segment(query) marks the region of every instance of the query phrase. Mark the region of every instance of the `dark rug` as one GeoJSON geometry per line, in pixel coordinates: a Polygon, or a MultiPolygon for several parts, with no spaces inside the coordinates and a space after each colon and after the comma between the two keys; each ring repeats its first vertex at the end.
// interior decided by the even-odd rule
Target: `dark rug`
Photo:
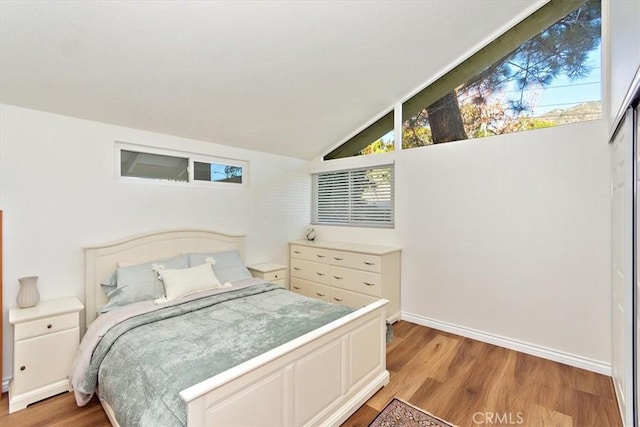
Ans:
{"type": "Polygon", "coordinates": [[[443,420],[427,412],[397,398],[394,397],[369,425],[369,427],[409,427],[420,426],[455,427],[454,425],[443,420]]]}

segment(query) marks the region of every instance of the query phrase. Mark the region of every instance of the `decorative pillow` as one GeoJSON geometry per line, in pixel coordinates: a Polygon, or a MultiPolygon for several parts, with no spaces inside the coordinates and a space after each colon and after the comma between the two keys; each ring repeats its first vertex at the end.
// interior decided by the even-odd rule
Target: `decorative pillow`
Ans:
{"type": "Polygon", "coordinates": [[[157,271],[163,269],[185,269],[189,267],[187,255],[184,255],[174,258],[118,268],[111,278],[105,280],[102,286],[109,298],[109,302],[100,310],[101,314],[118,307],[136,302],[162,297],[165,293],[164,285],[158,276],[157,271]]]}
{"type": "Polygon", "coordinates": [[[223,287],[208,263],[186,269],[159,269],[158,273],[164,284],[166,300],[173,300],[196,292],[219,288],[223,287]]]}
{"type": "Polygon", "coordinates": [[[237,251],[225,251],[214,253],[192,253],[188,254],[189,262],[189,266],[192,267],[206,263],[208,258],[212,258],[215,262],[208,262],[213,265],[213,270],[217,278],[223,283],[252,278],[251,274],[246,268],[237,251]]]}
{"type": "MultiPolygon", "coordinates": [[[[109,293],[117,288],[117,268],[114,272],[109,274],[106,278],[102,280],[101,286],[106,294],[109,295],[109,293]]],[[[118,262],[117,265],[118,268],[124,267],[137,266],[138,264],[131,263],[125,262],[118,262]]]]}
{"type": "Polygon", "coordinates": [[[106,295],[107,294],[108,295],[112,292],[117,288],[117,270],[104,278],[100,284],[106,295]]]}

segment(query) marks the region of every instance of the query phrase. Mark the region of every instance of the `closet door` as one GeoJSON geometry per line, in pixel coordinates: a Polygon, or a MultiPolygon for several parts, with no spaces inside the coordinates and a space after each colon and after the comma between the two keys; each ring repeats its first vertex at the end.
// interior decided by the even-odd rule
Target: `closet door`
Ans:
{"type": "Polygon", "coordinates": [[[640,327],[640,243],[639,239],[640,219],[640,121],[640,117],[639,106],[636,106],[635,112],[635,129],[633,153],[635,160],[635,168],[634,172],[635,178],[634,201],[635,216],[634,231],[634,241],[635,263],[634,272],[636,285],[634,298],[635,302],[635,328],[634,332],[635,346],[635,406],[634,410],[636,426],[640,425],[640,327]]]}
{"type": "Polygon", "coordinates": [[[633,154],[633,135],[635,128],[633,118],[633,110],[629,109],[626,114],[612,141],[612,335],[612,374],[621,414],[625,426],[633,426],[633,325],[635,321],[633,313],[633,182],[634,159],[633,154]]]}
{"type": "MultiPolygon", "coordinates": [[[[2,297],[3,291],[3,216],[3,212],[4,211],[0,210],[0,309],[3,308],[3,301],[2,297]]],[[[2,352],[3,334],[3,316],[1,311],[0,313],[0,382],[3,378],[2,373],[2,366],[3,356],[2,352]]],[[[0,398],[2,396],[0,393],[0,398]]]]}

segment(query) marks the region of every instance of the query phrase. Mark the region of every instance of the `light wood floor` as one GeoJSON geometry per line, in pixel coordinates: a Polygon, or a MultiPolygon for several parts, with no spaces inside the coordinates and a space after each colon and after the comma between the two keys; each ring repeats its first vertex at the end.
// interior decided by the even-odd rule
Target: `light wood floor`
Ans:
{"type": "Polygon", "coordinates": [[[437,416],[462,427],[473,426],[519,425],[540,427],[555,426],[594,427],[621,426],[611,378],[583,370],[455,335],[401,321],[394,324],[395,339],[387,348],[387,368],[391,376],[391,382],[376,394],[343,425],[348,426],[367,426],[392,397],[398,397],[437,416]]]}
{"type": "MultiPolygon", "coordinates": [[[[600,427],[621,426],[611,379],[601,375],[406,322],[400,321],[394,325],[395,340],[387,347],[387,367],[391,376],[390,383],[376,394],[346,422],[344,426],[367,426],[392,397],[396,396],[462,427],[471,426],[493,427],[498,425],[600,427]]],[[[0,426],[60,426],[71,427],[86,426],[97,427],[110,425],[99,403],[95,399],[85,407],[78,408],[70,392],[31,405],[25,410],[8,415],[8,399],[5,393],[0,403],[0,426]]]]}

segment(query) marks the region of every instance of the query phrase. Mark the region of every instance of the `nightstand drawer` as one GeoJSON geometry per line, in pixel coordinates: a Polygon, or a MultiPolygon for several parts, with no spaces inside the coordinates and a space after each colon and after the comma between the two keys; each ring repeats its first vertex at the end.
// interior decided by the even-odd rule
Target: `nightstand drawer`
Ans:
{"type": "Polygon", "coordinates": [[[65,330],[78,327],[78,313],[69,313],[63,315],[55,316],[16,324],[14,330],[15,340],[19,340],[54,333],[65,330]]]}
{"type": "Polygon", "coordinates": [[[273,283],[278,280],[282,280],[286,279],[286,270],[281,270],[277,271],[269,272],[263,274],[263,277],[265,281],[273,283]]]}
{"type": "Polygon", "coordinates": [[[16,341],[14,349],[14,359],[13,392],[17,394],[24,393],[66,379],[77,351],[79,336],[79,328],[67,329],[67,330],[38,337],[16,341]]]}

